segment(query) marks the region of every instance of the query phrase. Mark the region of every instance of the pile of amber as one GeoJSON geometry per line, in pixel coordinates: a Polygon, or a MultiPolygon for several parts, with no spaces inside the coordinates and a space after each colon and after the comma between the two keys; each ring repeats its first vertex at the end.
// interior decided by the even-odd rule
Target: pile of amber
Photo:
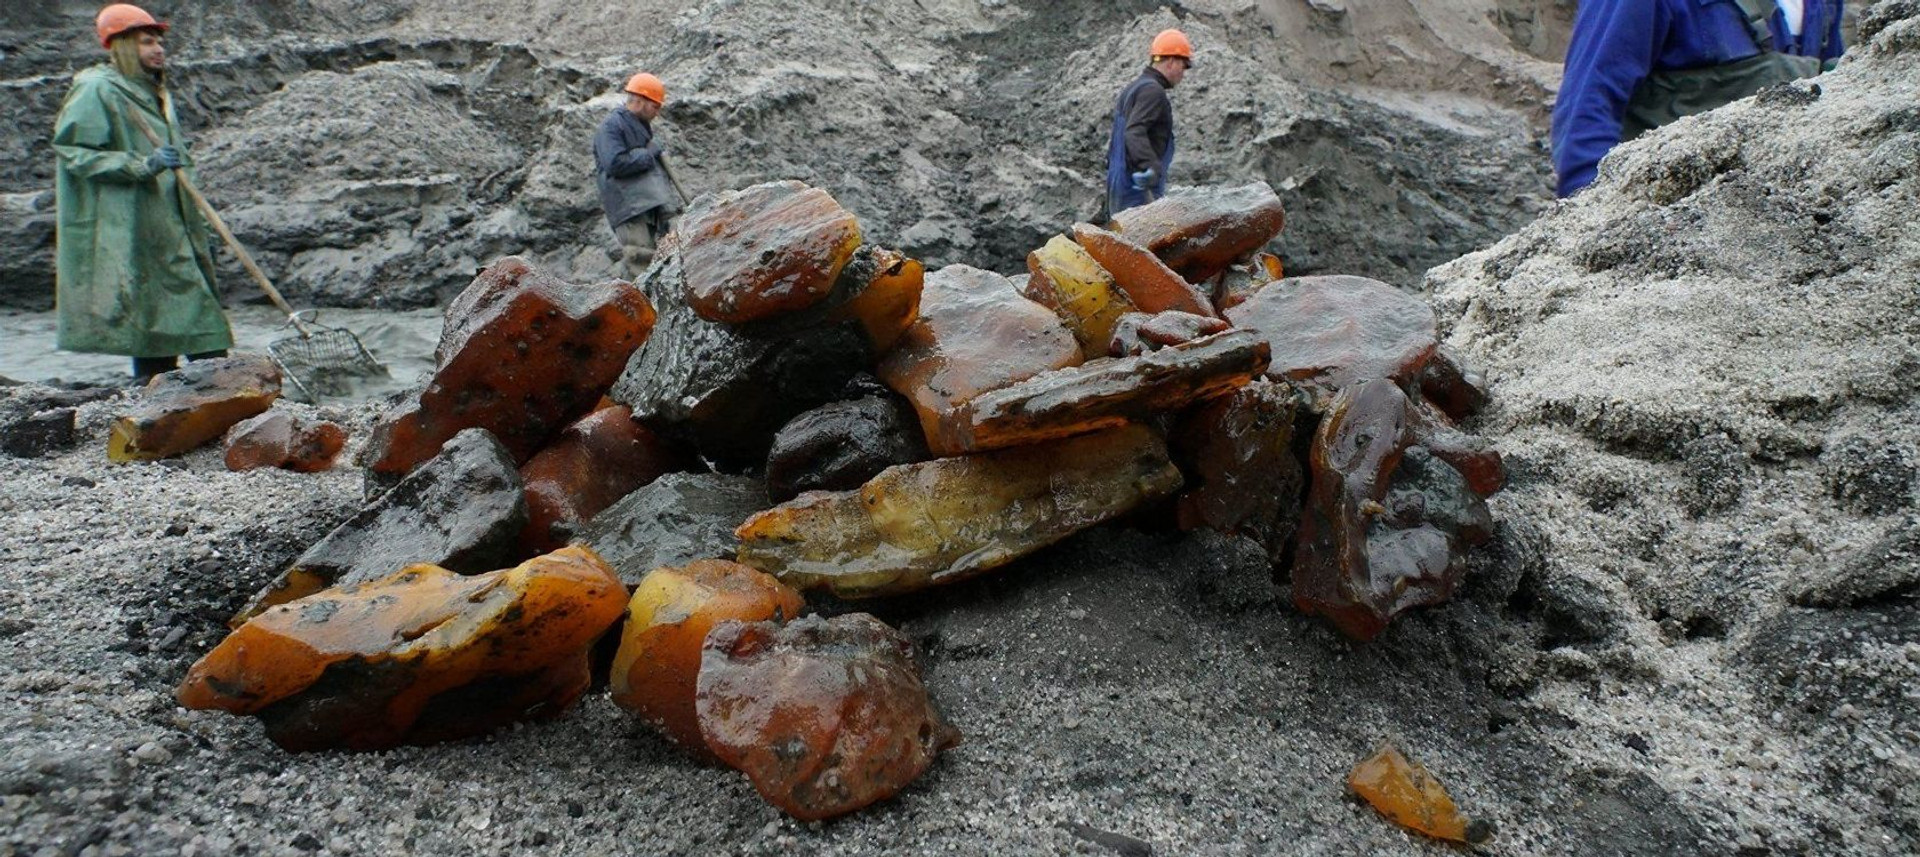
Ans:
{"type": "MultiPolygon", "coordinates": [[[[743,770],[767,799],[799,819],[829,818],[895,794],[960,737],[930,705],[907,640],[866,613],[816,616],[804,593],[826,591],[838,600],[905,593],[993,572],[1045,546],[1127,515],[1162,514],[1182,530],[1212,529],[1257,541],[1300,607],[1360,640],[1376,636],[1402,611],[1446,600],[1490,526],[1485,500],[1504,480],[1498,456],[1455,427],[1486,400],[1479,379],[1438,346],[1431,310],[1414,295],[1359,277],[1282,278],[1279,261],[1260,252],[1283,228],[1281,204],[1267,185],[1180,191],[1100,227],[1079,224],[1033,251],[1019,277],[958,265],[936,270],[866,239],[854,217],[823,191],[786,181],[701,198],[639,283],[569,284],[511,257],[489,267],[450,307],[432,380],[381,418],[362,456],[372,500],[249,603],[230,638],[195,667],[179,695],[186,705],[257,715],[285,748],[374,748],[470,737],[515,720],[558,717],[604,672],[613,701],[689,753],[743,770]],[[618,640],[610,665],[592,655],[601,637],[618,640]]],[[[236,434],[275,451],[256,456],[275,465],[295,427],[262,425],[236,434]]]]}

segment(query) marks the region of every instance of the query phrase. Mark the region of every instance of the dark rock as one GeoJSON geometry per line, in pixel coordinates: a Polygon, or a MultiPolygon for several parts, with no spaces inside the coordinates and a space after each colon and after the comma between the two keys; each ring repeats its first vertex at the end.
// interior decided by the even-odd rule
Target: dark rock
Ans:
{"type": "Polygon", "coordinates": [[[856,488],[890,466],[927,460],[931,456],[910,407],[884,388],[881,395],[830,404],[801,415],[783,427],[776,436],[766,464],[766,479],[770,499],[780,503],[809,490],[848,490],[856,488]]]}
{"type": "Polygon", "coordinates": [[[31,413],[10,404],[0,405],[0,450],[11,456],[22,458],[36,458],[48,456],[71,449],[77,445],[80,439],[77,427],[77,411],[69,406],[31,413]]]}
{"type": "Polygon", "coordinates": [[[1830,444],[1821,456],[1829,492],[1844,508],[1857,514],[1874,515],[1897,513],[1913,505],[1913,483],[1917,472],[1916,457],[1911,448],[1883,439],[1852,435],[1830,444]]]}
{"type": "Polygon", "coordinates": [[[1694,516],[1731,509],[1737,505],[1743,496],[1746,479],[1751,468],[1751,459],[1740,445],[1723,432],[1714,432],[1688,441],[1681,450],[1680,457],[1688,487],[1680,499],[1694,516]]]}
{"type": "Polygon", "coordinates": [[[1816,567],[1790,596],[1794,603],[1809,607],[1832,608],[1861,607],[1920,596],[1920,521],[1910,517],[1894,527],[1873,545],[1859,554],[1823,567],[1816,567]]]}
{"type": "Polygon", "coordinates": [[[477,574],[510,566],[515,543],[528,518],[522,483],[509,453],[484,429],[467,429],[445,444],[440,453],[310,548],[234,617],[239,622],[275,605],[302,598],[328,588],[381,579],[411,564],[427,563],[465,574],[477,574]]]}
{"type": "Polygon", "coordinates": [[[739,543],[734,530],[754,514],[771,506],[764,484],[749,478],[729,475],[670,473],[631,493],[590,520],[575,537],[574,542],[590,546],[614,567],[626,584],[634,587],[652,568],[683,565],[699,559],[734,559],[739,543]]]}
{"type": "Polygon", "coordinates": [[[68,476],[61,479],[61,484],[66,487],[87,488],[92,488],[98,486],[97,482],[86,477],[78,476],[68,476]]]}

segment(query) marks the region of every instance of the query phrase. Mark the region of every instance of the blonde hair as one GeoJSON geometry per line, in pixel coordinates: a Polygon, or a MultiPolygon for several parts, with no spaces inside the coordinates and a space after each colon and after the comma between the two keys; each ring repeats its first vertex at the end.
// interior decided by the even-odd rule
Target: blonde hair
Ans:
{"type": "Polygon", "coordinates": [[[164,80],[164,72],[158,72],[147,69],[141,61],[139,35],[143,31],[138,29],[127,31],[114,37],[111,41],[108,50],[111,63],[116,70],[130,79],[149,81],[164,101],[165,97],[164,80]]]}

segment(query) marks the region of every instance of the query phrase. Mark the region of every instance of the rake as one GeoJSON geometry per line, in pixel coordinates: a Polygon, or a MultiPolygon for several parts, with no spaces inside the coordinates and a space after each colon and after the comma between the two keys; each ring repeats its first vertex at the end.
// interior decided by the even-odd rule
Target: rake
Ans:
{"type": "MultiPolygon", "coordinates": [[[[293,327],[298,335],[281,337],[267,344],[268,355],[292,387],[291,398],[311,403],[326,395],[337,396],[350,392],[349,378],[388,375],[387,367],[377,361],[350,330],[317,324],[317,310],[294,311],[181,168],[176,168],[176,181],[275,306],[288,317],[284,327],[293,327]]],[[[125,113],[132,123],[156,148],[165,144],[136,109],[125,113]]]]}

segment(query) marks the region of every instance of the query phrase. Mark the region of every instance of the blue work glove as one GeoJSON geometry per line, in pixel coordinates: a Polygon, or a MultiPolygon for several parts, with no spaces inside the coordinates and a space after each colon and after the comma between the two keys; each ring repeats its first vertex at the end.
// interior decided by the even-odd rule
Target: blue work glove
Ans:
{"type": "Polygon", "coordinates": [[[1130,175],[1132,186],[1134,190],[1146,191],[1151,189],[1157,175],[1153,167],[1130,175]]]}
{"type": "Polygon", "coordinates": [[[177,148],[167,145],[155,149],[146,160],[146,164],[151,172],[158,173],[164,170],[182,167],[184,162],[177,148]]]}

